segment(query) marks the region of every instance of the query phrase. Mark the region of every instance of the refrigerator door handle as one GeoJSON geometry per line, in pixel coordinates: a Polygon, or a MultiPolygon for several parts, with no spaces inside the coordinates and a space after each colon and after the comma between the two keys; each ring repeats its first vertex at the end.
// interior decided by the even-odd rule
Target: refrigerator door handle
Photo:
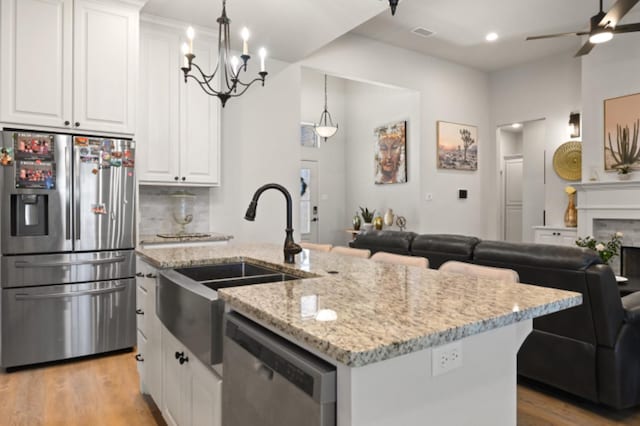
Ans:
{"type": "Polygon", "coordinates": [[[125,256],[117,256],[105,259],[83,260],[70,261],[66,262],[43,262],[35,263],[24,261],[18,261],[14,263],[14,268],[39,268],[60,267],[80,265],[100,265],[116,263],[120,263],[125,261],[125,256]]]}
{"type": "Polygon", "coordinates": [[[81,230],[80,199],[80,187],[79,170],[80,166],[79,151],[74,149],[75,156],[74,154],[74,194],[75,213],[74,211],[75,219],[75,228],[74,232],[76,241],[81,239],[81,230]]]}
{"type": "Polygon", "coordinates": [[[119,285],[111,288],[90,290],[71,292],[56,293],[44,294],[19,294],[21,293],[15,295],[15,300],[26,300],[47,299],[51,299],[82,296],[89,295],[98,295],[119,292],[124,291],[127,285],[119,285]]]}
{"type": "Polygon", "coordinates": [[[70,241],[71,237],[71,189],[72,191],[71,184],[70,161],[69,150],[68,144],[65,148],[65,160],[66,180],[66,184],[65,219],[65,239],[70,241]]]}

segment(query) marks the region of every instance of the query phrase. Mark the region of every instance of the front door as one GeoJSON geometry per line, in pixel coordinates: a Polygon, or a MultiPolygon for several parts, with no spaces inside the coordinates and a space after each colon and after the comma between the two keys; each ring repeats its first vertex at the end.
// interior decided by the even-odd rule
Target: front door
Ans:
{"type": "Polygon", "coordinates": [[[318,166],[316,161],[306,161],[301,161],[300,182],[300,226],[301,240],[316,243],[318,242],[318,224],[319,220],[318,203],[318,166]]]}

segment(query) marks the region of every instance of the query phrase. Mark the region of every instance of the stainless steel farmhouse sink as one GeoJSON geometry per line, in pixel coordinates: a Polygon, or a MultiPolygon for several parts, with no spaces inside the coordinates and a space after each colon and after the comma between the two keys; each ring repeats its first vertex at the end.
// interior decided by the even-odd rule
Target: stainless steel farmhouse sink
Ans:
{"type": "Polygon", "coordinates": [[[159,275],[156,309],[159,318],[166,327],[177,338],[206,365],[214,365],[222,362],[222,354],[224,302],[218,298],[217,289],[299,279],[304,277],[243,261],[232,263],[200,266],[163,271],[159,275]]]}

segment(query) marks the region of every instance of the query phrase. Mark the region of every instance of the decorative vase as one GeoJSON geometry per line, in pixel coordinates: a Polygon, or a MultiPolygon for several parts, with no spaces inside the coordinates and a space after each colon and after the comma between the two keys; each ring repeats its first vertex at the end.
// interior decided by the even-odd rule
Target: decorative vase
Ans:
{"type": "Polygon", "coordinates": [[[392,209],[390,208],[385,212],[384,217],[384,225],[387,226],[392,226],[394,222],[394,214],[392,209]]]}
{"type": "Polygon", "coordinates": [[[372,229],[373,228],[373,224],[370,222],[366,222],[361,225],[363,231],[368,231],[372,229]]]}
{"type": "Polygon", "coordinates": [[[627,173],[623,174],[619,173],[617,174],[618,180],[625,181],[630,180],[631,176],[631,173],[627,173]]]}
{"type": "Polygon", "coordinates": [[[358,230],[360,229],[361,225],[361,220],[360,216],[356,214],[355,216],[354,214],[352,221],[353,229],[357,231],[358,230]]]}
{"type": "Polygon", "coordinates": [[[577,227],[577,211],[575,205],[575,193],[571,193],[573,194],[568,194],[569,201],[564,217],[564,223],[566,227],[577,227]]]}
{"type": "Polygon", "coordinates": [[[376,230],[382,230],[383,226],[383,218],[380,216],[376,216],[373,221],[373,225],[376,230]]]}

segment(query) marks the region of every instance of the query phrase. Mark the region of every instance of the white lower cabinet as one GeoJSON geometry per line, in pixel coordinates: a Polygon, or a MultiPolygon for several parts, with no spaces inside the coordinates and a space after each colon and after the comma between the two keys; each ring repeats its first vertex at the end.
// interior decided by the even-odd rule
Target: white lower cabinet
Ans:
{"type": "Polygon", "coordinates": [[[534,243],[568,246],[575,246],[575,242],[577,239],[577,228],[551,227],[534,227],[534,243]]]}
{"type": "Polygon", "coordinates": [[[162,332],[163,388],[162,414],[167,424],[179,426],[221,426],[221,389],[222,381],[214,372],[204,365],[177,340],[164,326],[162,332]]]}
{"type": "Polygon", "coordinates": [[[175,426],[221,426],[221,415],[222,379],[193,355],[190,351],[163,326],[156,314],[156,302],[158,270],[138,258],[137,263],[137,298],[136,302],[137,316],[137,357],[141,392],[150,395],[160,410],[167,424],[175,426]]]}

